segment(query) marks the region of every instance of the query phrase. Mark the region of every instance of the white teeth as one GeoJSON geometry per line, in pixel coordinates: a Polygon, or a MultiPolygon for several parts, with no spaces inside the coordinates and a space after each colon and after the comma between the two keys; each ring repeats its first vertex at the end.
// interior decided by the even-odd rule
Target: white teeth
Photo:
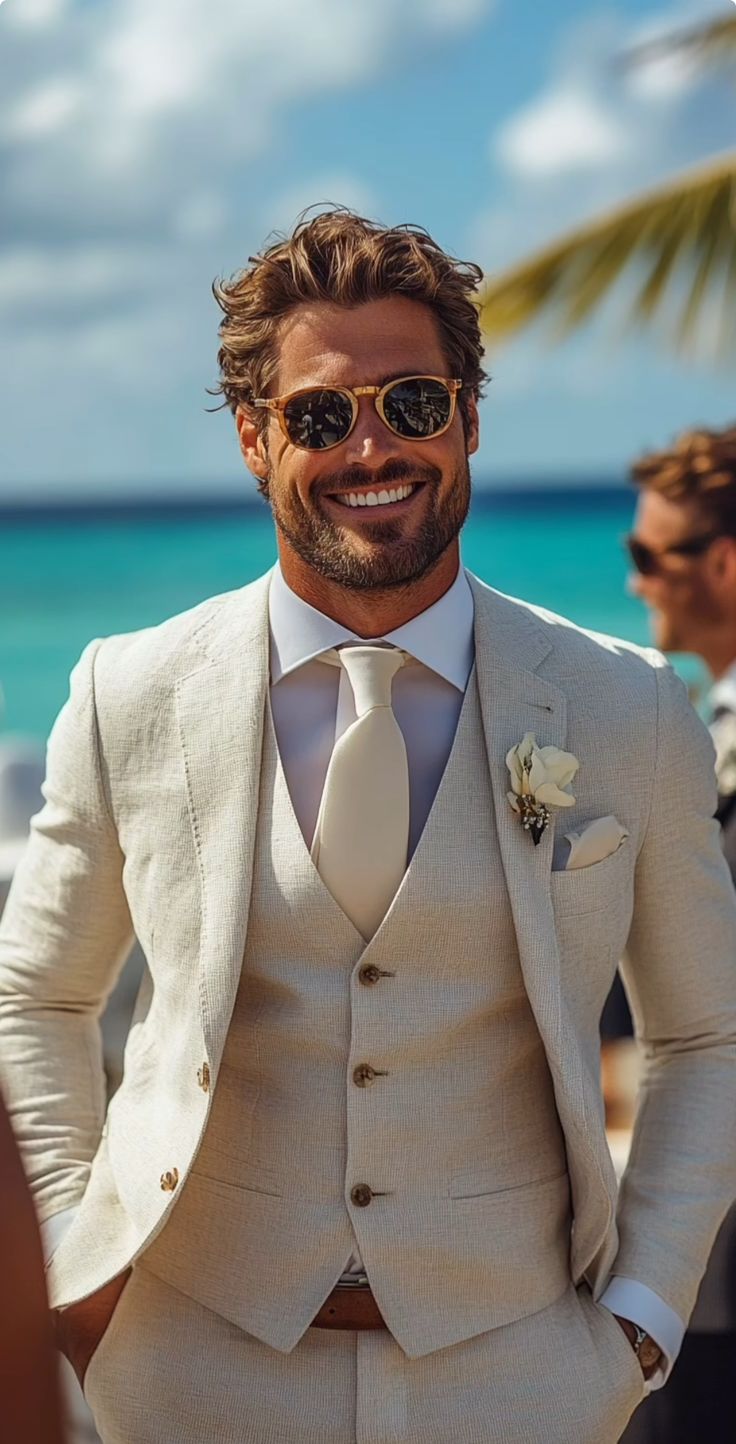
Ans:
{"type": "Polygon", "coordinates": [[[393,490],[382,490],[377,494],[373,492],[363,493],[351,493],[335,498],[343,505],[352,507],[361,506],[370,506],[383,505],[405,499],[416,489],[413,483],[393,490]]]}

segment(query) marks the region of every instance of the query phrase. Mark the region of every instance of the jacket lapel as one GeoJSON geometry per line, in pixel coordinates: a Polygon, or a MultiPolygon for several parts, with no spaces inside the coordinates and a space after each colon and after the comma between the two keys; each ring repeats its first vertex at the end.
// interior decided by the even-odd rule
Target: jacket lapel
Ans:
{"type": "Polygon", "coordinates": [[[269,676],[268,591],[270,573],[225,602],[198,640],[202,662],[177,681],[176,696],[190,820],[199,867],[200,903],[200,997],[204,1037],[211,1066],[217,1071],[234,1003],[242,966],[249,911],[257,815],[264,712],[269,676]]]}
{"type": "Polygon", "coordinates": [[[576,1217],[572,1264],[577,1279],[589,1268],[610,1223],[616,1184],[609,1157],[602,1143],[599,1081],[585,1073],[580,1047],[561,986],[560,960],[551,890],[552,850],[559,815],[553,817],[536,848],[508,801],[509,781],[505,758],[509,748],[519,743],[526,732],[534,732],[539,744],[566,747],[567,701],[561,690],[536,674],[536,669],[553,648],[529,612],[489,589],[469,574],[475,605],[476,669],[500,848],[526,990],[546,1052],[560,1118],[566,1135],[576,1217]]]}
{"type": "Polygon", "coordinates": [[[506,600],[470,579],[474,594],[476,668],[500,849],[515,926],[524,982],[554,1075],[558,1073],[563,1059],[567,1086],[580,1081],[569,1077],[568,1034],[560,985],[560,966],[551,895],[552,850],[557,819],[554,814],[537,847],[508,802],[510,782],[505,760],[508,750],[520,742],[526,732],[534,732],[539,745],[565,746],[567,725],[566,697],[560,690],[537,675],[535,669],[552,648],[529,614],[516,607],[521,616],[510,617],[506,600]]]}

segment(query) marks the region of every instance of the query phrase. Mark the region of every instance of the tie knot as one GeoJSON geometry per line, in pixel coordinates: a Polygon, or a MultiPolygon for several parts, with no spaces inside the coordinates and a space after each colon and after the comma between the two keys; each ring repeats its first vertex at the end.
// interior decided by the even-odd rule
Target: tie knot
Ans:
{"type": "Polygon", "coordinates": [[[338,656],[347,673],[353,692],[357,717],[361,717],[375,707],[391,707],[391,696],[393,677],[405,661],[404,655],[397,647],[351,646],[340,649],[338,656]]]}

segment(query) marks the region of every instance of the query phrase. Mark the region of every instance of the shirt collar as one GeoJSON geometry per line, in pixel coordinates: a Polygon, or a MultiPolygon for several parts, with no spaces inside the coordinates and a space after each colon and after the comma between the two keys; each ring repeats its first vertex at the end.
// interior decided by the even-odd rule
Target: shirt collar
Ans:
{"type": "Polygon", "coordinates": [[[453,584],[437,602],[400,627],[382,637],[367,639],[359,637],[300,598],[289,588],[277,562],[272,573],[269,594],[269,613],[271,650],[271,682],[274,686],[281,678],[325,651],[347,642],[386,641],[402,649],[444,678],[461,691],[465,690],[474,659],[473,619],[474,611],[472,594],[462,564],[453,584]]]}
{"type": "Polygon", "coordinates": [[[708,701],[710,708],[713,712],[722,708],[736,712],[736,661],[734,661],[728,669],[713,686],[708,695],[708,701]]]}

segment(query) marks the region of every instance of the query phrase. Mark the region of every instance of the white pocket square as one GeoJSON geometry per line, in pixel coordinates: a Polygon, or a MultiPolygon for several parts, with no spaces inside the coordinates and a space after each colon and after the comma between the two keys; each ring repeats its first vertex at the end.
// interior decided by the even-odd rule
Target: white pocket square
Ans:
{"type": "Polygon", "coordinates": [[[570,846],[570,851],[565,866],[565,870],[584,868],[600,862],[617,851],[629,834],[613,815],[607,815],[588,824],[579,832],[571,832],[564,835],[570,846]]]}

